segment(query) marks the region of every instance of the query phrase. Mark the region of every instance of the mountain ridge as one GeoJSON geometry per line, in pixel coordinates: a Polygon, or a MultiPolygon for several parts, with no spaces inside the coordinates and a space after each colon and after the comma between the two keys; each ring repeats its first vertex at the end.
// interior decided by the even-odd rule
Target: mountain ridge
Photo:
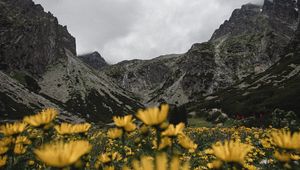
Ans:
{"type": "MultiPolygon", "coordinates": [[[[224,22],[215,32],[212,37],[208,42],[193,44],[189,51],[183,54],[161,61],[157,58],[150,60],[137,60],[122,62],[110,67],[106,68],[103,72],[114,79],[117,84],[141,97],[144,104],[154,104],[162,100],[174,104],[183,104],[195,99],[199,96],[203,96],[211,94],[221,89],[228,87],[236,82],[253,73],[257,74],[264,71],[278,61],[284,49],[291,39],[298,23],[298,14],[291,17],[290,13],[295,13],[296,9],[291,7],[287,8],[290,12],[283,12],[278,19],[276,12],[270,12],[268,6],[272,5],[278,7],[271,10],[286,9],[285,5],[280,5],[283,1],[274,1],[274,3],[279,3],[279,5],[270,4],[265,1],[264,5],[260,6],[251,4],[244,5],[239,9],[235,9],[229,20],[224,22]],[[280,19],[286,17],[291,18],[288,23],[280,19]]],[[[292,0],[287,0],[286,4],[292,4],[296,7],[292,0]]]]}
{"type": "Polygon", "coordinates": [[[88,66],[76,56],[76,49],[75,38],[68,32],[66,27],[60,25],[55,17],[50,13],[45,13],[43,8],[39,5],[34,4],[33,0],[0,0],[1,9],[0,14],[0,38],[1,42],[0,55],[1,74],[0,101],[0,116],[2,120],[11,119],[17,119],[29,114],[32,114],[46,107],[54,107],[60,110],[60,119],[74,122],[88,120],[99,124],[109,122],[113,115],[121,115],[129,113],[133,113],[139,108],[143,107],[133,95],[125,90],[114,84],[107,76],[88,66]]]}

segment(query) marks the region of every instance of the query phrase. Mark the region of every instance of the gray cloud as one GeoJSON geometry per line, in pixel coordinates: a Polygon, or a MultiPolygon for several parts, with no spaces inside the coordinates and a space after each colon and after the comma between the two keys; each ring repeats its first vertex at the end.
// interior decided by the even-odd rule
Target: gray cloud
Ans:
{"type": "Polygon", "coordinates": [[[213,33],[225,19],[228,19],[235,8],[239,8],[242,4],[251,3],[261,4],[264,0],[180,0],[33,0],[37,3],[42,4],[46,11],[51,11],[58,19],[60,23],[67,26],[72,35],[76,37],[77,49],[78,54],[95,51],[99,51],[106,60],[111,63],[115,63],[124,60],[134,59],[138,58],[143,59],[149,59],[163,54],[176,53],[182,53],[187,51],[193,43],[207,41],[213,33]]]}

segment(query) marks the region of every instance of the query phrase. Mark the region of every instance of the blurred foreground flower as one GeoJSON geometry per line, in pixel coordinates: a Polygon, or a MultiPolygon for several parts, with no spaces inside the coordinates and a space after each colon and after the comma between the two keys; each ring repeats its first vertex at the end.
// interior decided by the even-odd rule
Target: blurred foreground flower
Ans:
{"type": "Polygon", "coordinates": [[[133,119],[132,115],[128,115],[123,117],[115,116],[114,115],[113,120],[116,126],[124,129],[125,131],[130,132],[135,130],[136,129],[136,125],[133,123],[133,119]]]}
{"type": "Polygon", "coordinates": [[[4,154],[10,149],[8,147],[4,146],[0,146],[0,155],[4,154]]]}
{"type": "Polygon", "coordinates": [[[67,134],[84,133],[88,131],[90,129],[91,125],[92,124],[86,123],[80,124],[76,124],[62,123],[61,125],[57,125],[54,127],[57,132],[62,135],[67,134]]]}
{"type": "Polygon", "coordinates": [[[53,120],[55,119],[58,114],[58,112],[57,110],[52,108],[48,108],[43,110],[39,113],[35,115],[30,116],[26,116],[24,119],[24,122],[26,122],[31,125],[35,127],[39,127],[39,126],[48,124],[53,120]]]}
{"type": "Polygon", "coordinates": [[[73,164],[82,156],[88,153],[92,148],[91,144],[87,141],[80,140],[78,141],[73,141],[66,143],[62,142],[62,141],[55,143],[45,145],[39,149],[35,149],[34,153],[36,154],[37,158],[41,160],[46,164],[50,166],[57,167],[65,167],[73,164]]]}
{"type": "Polygon", "coordinates": [[[300,132],[296,132],[292,134],[290,131],[282,130],[278,131],[275,131],[271,133],[271,134],[273,141],[277,147],[279,147],[283,149],[291,149],[300,150],[300,132]]]}
{"type": "Polygon", "coordinates": [[[2,133],[6,136],[9,136],[21,133],[26,129],[27,125],[27,123],[21,122],[16,122],[14,123],[8,123],[4,125],[0,126],[0,133],[2,133]]]}
{"type": "Polygon", "coordinates": [[[139,110],[136,116],[145,124],[151,126],[159,125],[160,124],[164,122],[167,118],[168,113],[169,109],[169,106],[166,104],[162,105],[161,104],[161,109],[160,109],[157,107],[148,108],[144,110],[139,110]]]}
{"type": "Polygon", "coordinates": [[[14,148],[14,153],[16,154],[20,154],[18,155],[23,154],[26,152],[27,148],[27,147],[20,143],[19,143],[15,145],[14,148]]]}
{"type": "Polygon", "coordinates": [[[0,167],[4,167],[2,166],[6,165],[7,160],[7,156],[0,156],[0,167]]]}
{"type": "Polygon", "coordinates": [[[216,169],[220,168],[223,164],[224,162],[227,163],[236,163],[243,166],[246,165],[246,161],[245,159],[246,155],[254,148],[251,145],[245,144],[235,141],[225,141],[223,144],[219,143],[213,145],[212,147],[213,153],[217,158],[217,160],[213,161],[214,162],[208,164],[207,166],[212,169],[216,169]]]}
{"type": "MultiPolygon", "coordinates": [[[[136,160],[132,161],[132,166],[133,170],[168,170],[166,169],[175,170],[180,170],[178,169],[185,170],[189,170],[190,168],[189,163],[187,162],[181,163],[181,162],[178,157],[173,157],[169,163],[167,155],[166,153],[161,153],[156,155],[155,160],[153,157],[147,156],[142,156],[140,160],[141,161],[136,160]]],[[[122,169],[131,169],[128,167],[126,167],[122,169]]]]}
{"type": "Polygon", "coordinates": [[[10,144],[13,140],[13,138],[11,137],[4,137],[6,138],[2,138],[0,141],[0,146],[6,146],[10,144]]]}

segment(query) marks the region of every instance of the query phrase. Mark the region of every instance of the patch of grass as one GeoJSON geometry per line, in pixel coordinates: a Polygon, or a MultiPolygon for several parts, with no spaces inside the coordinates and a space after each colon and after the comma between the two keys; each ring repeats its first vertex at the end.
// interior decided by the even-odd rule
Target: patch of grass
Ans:
{"type": "Polygon", "coordinates": [[[205,118],[189,118],[188,121],[190,127],[208,127],[210,128],[216,126],[210,122],[206,121],[205,118]]]}

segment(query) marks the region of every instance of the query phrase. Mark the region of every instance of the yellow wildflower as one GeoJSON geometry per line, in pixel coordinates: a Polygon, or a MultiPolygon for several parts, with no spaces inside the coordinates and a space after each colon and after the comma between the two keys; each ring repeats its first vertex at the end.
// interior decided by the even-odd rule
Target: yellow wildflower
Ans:
{"type": "Polygon", "coordinates": [[[124,127],[125,131],[130,132],[134,131],[136,129],[136,125],[132,122],[129,123],[124,127]]]}
{"type": "Polygon", "coordinates": [[[244,163],[244,168],[246,168],[248,170],[257,170],[258,168],[253,165],[245,164],[244,163]]]}
{"type": "Polygon", "coordinates": [[[116,139],[121,137],[123,133],[122,129],[114,128],[113,129],[109,129],[107,133],[107,136],[112,139],[116,139]]]}
{"type": "Polygon", "coordinates": [[[7,156],[0,156],[0,167],[4,167],[2,166],[6,165],[7,160],[7,156]]]}
{"type": "Polygon", "coordinates": [[[116,126],[122,128],[126,131],[130,132],[136,129],[136,125],[133,123],[133,119],[132,115],[128,115],[123,117],[114,116],[113,119],[114,122],[116,126]]]}
{"type": "Polygon", "coordinates": [[[43,110],[39,113],[35,115],[30,116],[26,116],[24,119],[24,122],[26,122],[31,125],[35,127],[37,127],[43,125],[49,124],[51,121],[55,119],[58,114],[58,112],[57,110],[52,108],[48,108],[43,110]]]}
{"type": "Polygon", "coordinates": [[[122,169],[123,170],[132,170],[127,166],[123,166],[122,169]]]}
{"type": "Polygon", "coordinates": [[[15,141],[16,144],[20,144],[19,143],[23,144],[27,144],[28,145],[32,143],[26,136],[18,136],[15,141]]]}
{"type": "Polygon", "coordinates": [[[231,162],[240,163],[242,166],[245,162],[245,158],[247,154],[251,151],[253,147],[251,145],[245,144],[239,142],[233,141],[225,141],[224,144],[216,144],[212,146],[213,152],[214,155],[219,159],[225,162],[231,162]]]}
{"type": "Polygon", "coordinates": [[[168,113],[169,109],[169,106],[166,104],[165,104],[161,106],[161,109],[160,109],[157,107],[147,108],[149,109],[143,110],[139,110],[136,116],[147,125],[153,126],[158,125],[164,122],[167,118],[168,113]]]}
{"type": "Polygon", "coordinates": [[[149,127],[145,125],[142,125],[140,128],[140,130],[141,134],[145,134],[144,135],[148,134],[149,130],[149,127]]]}
{"type": "Polygon", "coordinates": [[[13,140],[13,138],[11,137],[4,137],[6,138],[2,138],[0,141],[0,148],[2,146],[6,146],[10,144],[13,140]]]}
{"type": "Polygon", "coordinates": [[[166,137],[165,137],[163,138],[162,138],[160,143],[159,144],[159,148],[158,149],[160,150],[172,145],[172,142],[170,138],[166,137]]]}
{"type": "Polygon", "coordinates": [[[275,158],[281,162],[289,162],[291,160],[290,155],[291,154],[285,153],[280,153],[277,151],[275,151],[274,156],[275,158]]]}
{"type": "Polygon", "coordinates": [[[154,162],[154,158],[149,156],[142,156],[140,161],[136,160],[135,159],[132,163],[133,170],[167,170],[169,166],[169,169],[171,170],[180,170],[178,169],[184,170],[188,170],[190,169],[188,161],[182,164],[178,157],[173,157],[169,164],[168,161],[167,154],[165,153],[159,153],[161,154],[157,154],[154,162]]]}
{"type": "Polygon", "coordinates": [[[180,161],[178,157],[176,156],[177,157],[173,157],[171,161],[170,168],[171,169],[177,169],[175,170],[180,169],[180,161]]]}
{"type": "Polygon", "coordinates": [[[122,159],[122,158],[121,154],[117,152],[112,152],[114,153],[102,153],[102,154],[98,156],[98,161],[102,164],[106,164],[112,161],[118,161],[122,159]]]}
{"type": "Polygon", "coordinates": [[[141,168],[142,166],[144,170],[147,170],[154,169],[153,158],[149,156],[142,156],[141,161],[141,168]]]}
{"type": "Polygon", "coordinates": [[[159,129],[167,129],[169,126],[169,122],[165,121],[162,123],[161,123],[159,127],[161,128],[159,129]]]}
{"type": "Polygon", "coordinates": [[[101,154],[98,158],[98,160],[103,164],[105,164],[111,162],[111,159],[109,154],[108,153],[105,153],[101,154]]]}
{"type": "Polygon", "coordinates": [[[92,124],[86,123],[80,124],[76,124],[62,123],[61,125],[57,125],[54,127],[57,132],[62,135],[66,134],[83,133],[87,132],[90,129],[91,125],[92,124]]]}
{"type": "Polygon", "coordinates": [[[184,123],[179,123],[178,126],[177,124],[175,128],[173,124],[169,125],[169,126],[166,130],[162,132],[162,136],[176,136],[180,134],[183,134],[183,130],[185,126],[184,123]]]}
{"type": "Polygon", "coordinates": [[[9,136],[21,133],[26,129],[27,125],[26,123],[20,122],[16,122],[14,123],[8,123],[4,125],[0,126],[0,133],[2,133],[6,136],[9,136]]]}
{"type": "Polygon", "coordinates": [[[160,167],[158,168],[162,170],[167,170],[168,162],[167,155],[164,153],[160,153],[162,154],[157,154],[156,157],[156,167],[160,167]]]}
{"type": "Polygon", "coordinates": [[[206,149],[204,151],[205,154],[211,155],[215,152],[210,148],[206,149]]]}
{"type": "Polygon", "coordinates": [[[27,146],[26,148],[23,144],[19,143],[15,145],[14,149],[14,153],[17,154],[24,154],[26,152],[27,148],[27,146]]]}
{"type": "Polygon", "coordinates": [[[124,127],[131,122],[132,122],[133,118],[132,120],[133,116],[132,115],[128,115],[123,117],[115,116],[114,115],[113,120],[116,126],[119,127],[123,128],[124,127]]]}
{"type": "Polygon", "coordinates": [[[0,146],[0,155],[1,155],[5,153],[9,150],[9,148],[5,146],[0,146]]]}
{"type": "Polygon", "coordinates": [[[178,138],[178,142],[183,148],[187,149],[191,152],[194,152],[197,147],[197,143],[196,145],[188,136],[183,135],[179,135],[178,138]]]}
{"type": "Polygon", "coordinates": [[[37,157],[45,163],[50,166],[57,167],[65,167],[73,164],[82,156],[89,152],[90,152],[91,148],[92,148],[91,144],[87,141],[81,140],[77,141],[73,141],[66,143],[62,142],[62,141],[55,143],[45,145],[41,148],[34,151],[37,157]]]}
{"type": "Polygon", "coordinates": [[[217,169],[221,168],[221,167],[223,164],[223,162],[219,160],[215,160],[212,162],[207,164],[207,167],[211,169],[217,169]]]}
{"type": "Polygon", "coordinates": [[[121,154],[117,152],[113,152],[111,155],[112,160],[114,160],[118,161],[122,159],[122,158],[121,154]]]}
{"type": "Polygon", "coordinates": [[[291,159],[296,161],[300,160],[300,156],[295,154],[291,154],[290,157],[291,159]]]}
{"type": "Polygon", "coordinates": [[[44,133],[42,129],[29,129],[28,132],[29,132],[28,137],[31,138],[38,138],[43,136],[43,132],[44,133]]]}
{"type": "Polygon", "coordinates": [[[290,131],[280,130],[282,131],[275,131],[271,133],[272,138],[276,146],[277,146],[284,149],[293,149],[300,150],[300,132],[296,132],[292,134],[290,131]]]}
{"type": "Polygon", "coordinates": [[[34,160],[30,160],[26,163],[31,166],[35,164],[34,160]]]}
{"type": "Polygon", "coordinates": [[[261,143],[263,147],[268,149],[272,148],[272,147],[270,139],[261,139],[260,142],[261,143]]]}
{"type": "Polygon", "coordinates": [[[114,170],[115,169],[114,166],[106,166],[105,165],[104,170],[114,170]]]}

